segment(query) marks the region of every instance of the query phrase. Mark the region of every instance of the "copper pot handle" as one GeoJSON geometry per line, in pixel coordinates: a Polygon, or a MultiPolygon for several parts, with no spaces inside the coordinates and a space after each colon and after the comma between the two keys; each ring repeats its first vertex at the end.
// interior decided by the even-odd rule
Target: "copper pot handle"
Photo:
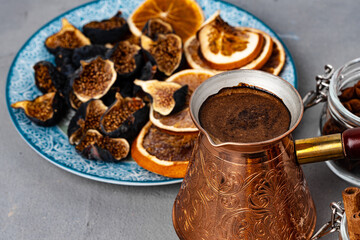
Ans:
{"type": "Polygon", "coordinates": [[[341,135],[341,133],[323,136],[312,138],[297,140],[295,142],[296,154],[298,162],[302,164],[324,161],[331,160],[335,160],[342,159],[346,158],[350,160],[360,160],[360,128],[354,128],[345,130],[341,135]]]}
{"type": "Polygon", "coordinates": [[[354,129],[349,129],[345,130],[342,134],[342,142],[346,158],[347,158],[351,160],[360,160],[360,128],[352,128],[354,129]]]}

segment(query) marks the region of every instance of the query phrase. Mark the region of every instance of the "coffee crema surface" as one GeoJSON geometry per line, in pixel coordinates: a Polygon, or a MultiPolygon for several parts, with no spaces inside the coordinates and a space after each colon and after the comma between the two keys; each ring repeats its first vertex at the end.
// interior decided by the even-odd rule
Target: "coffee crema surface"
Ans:
{"type": "Polygon", "coordinates": [[[265,141],[279,136],[288,130],[290,125],[291,116],[289,111],[280,98],[274,95],[259,89],[247,85],[221,89],[218,93],[207,98],[200,108],[199,116],[200,124],[209,134],[215,143],[227,142],[248,143],[265,141]]]}

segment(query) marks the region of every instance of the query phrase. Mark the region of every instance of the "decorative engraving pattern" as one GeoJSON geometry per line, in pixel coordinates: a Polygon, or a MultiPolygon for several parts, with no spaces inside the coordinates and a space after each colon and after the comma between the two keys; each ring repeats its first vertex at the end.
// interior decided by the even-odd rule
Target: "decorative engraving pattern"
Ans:
{"type": "Polygon", "coordinates": [[[194,154],[188,174],[175,201],[174,210],[174,218],[177,223],[175,227],[180,236],[186,239],[264,239],[268,240],[289,239],[307,239],[314,229],[316,216],[314,205],[300,166],[296,163],[293,156],[294,150],[293,144],[289,144],[283,153],[277,157],[266,162],[258,164],[236,164],[220,159],[207,150],[202,144],[201,136],[197,143],[197,150],[194,154]]]}
{"type": "MultiPolygon", "coordinates": [[[[59,16],[37,31],[24,45],[19,52],[10,69],[8,76],[6,87],[6,98],[9,111],[14,124],[18,131],[28,144],[44,158],[58,166],[68,171],[78,175],[100,181],[126,185],[157,185],[181,182],[181,179],[170,179],[150,172],[138,166],[135,162],[131,160],[118,163],[108,163],[96,161],[89,161],[82,158],[76,153],[73,147],[69,144],[66,136],[59,127],[45,128],[36,126],[26,118],[25,114],[20,110],[11,108],[9,104],[26,99],[32,99],[41,94],[36,88],[33,82],[33,72],[32,67],[37,61],[44,60],[54,62],[54,57],[44,48],[44,40],[49,36],[59,30],[61,26],[61,18],[65,17],[73,24],[79,28],[87,22],[95,20],[100,20],[111,17],[120,9],[126,18],[144,0],[104,0],[89,3],[69,11],[59,16]]],[[[257,18],[239,8],[225,2],[210,0],[196,0],[203,9],[206,17],[212,15],[216,10],[221,9],[223,18],[231,24],[236,25],[241,25],[258,28],[276,37],[274,32],[257,18]]],[[[284,70],[280,76],[296,86],[296,76],[294,64],[288,52],[284,70]]]]}

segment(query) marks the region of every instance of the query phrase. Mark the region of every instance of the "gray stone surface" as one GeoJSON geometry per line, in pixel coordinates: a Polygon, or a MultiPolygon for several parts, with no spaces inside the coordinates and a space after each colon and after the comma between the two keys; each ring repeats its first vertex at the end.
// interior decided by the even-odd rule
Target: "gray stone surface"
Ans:
{"type": "MultiPolygon", "coordinates": [[[[22,45],[37,29],[56,16],[85,2],[81,0],[48,1],[44,0],[0,0],[0,78],[3,97],[0,100],[0,130],[0,239],[140,239],[177,239],[172,226],[171,213],[172,205],[180,185],[153,187],[130,187],[101,183],[79,177],[64,171],[44,160],[28,146],[16,131],[7,112],[4,95],[7,72],[16,53],[22,45]]],[[[283,40],[289,49],[294,59],[298,73],[298,88],[301,95],[314,88],[314,76],[323,72],[323,64],[330,63],[337,68],[347,61],[360,56],[358,44],[360,33],[359,3],[355,0],[339,1],[335,0],[321,1],[257,0],[253,1],[241,0],[232,0],[231,2],[254,14],[269,25],[283,40]]],[[[329,219],[329,202],[341,200],[341,191],[350,185],[337,177],[322,162],[305,166],[303,168],[317,208],[318,218],[317,228],[329,219]]],[[[316,136],[318,128],[320,106],[306,111],[302,122],[294,134],[295,138],[302,138],[316,136]]],[[[324,239],[338,239],[336,234],[324,239]]]]}

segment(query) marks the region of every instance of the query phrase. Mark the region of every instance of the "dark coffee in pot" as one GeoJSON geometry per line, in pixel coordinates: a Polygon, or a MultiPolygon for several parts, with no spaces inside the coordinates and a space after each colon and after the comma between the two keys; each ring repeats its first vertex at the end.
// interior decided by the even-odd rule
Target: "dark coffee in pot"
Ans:
{"type": "Polygon", "coordinates": [[[207,98],[200,108],[199,117],[201,126],[209,133],[211,137],[216,143],[223,142],[229,142],[248,143],[269,140],[281,135],[289,129],[291,118],[290,113],[282,101],[277,96],[259,89],[247,85],[221,89],[218,93],[207,98]]]}

